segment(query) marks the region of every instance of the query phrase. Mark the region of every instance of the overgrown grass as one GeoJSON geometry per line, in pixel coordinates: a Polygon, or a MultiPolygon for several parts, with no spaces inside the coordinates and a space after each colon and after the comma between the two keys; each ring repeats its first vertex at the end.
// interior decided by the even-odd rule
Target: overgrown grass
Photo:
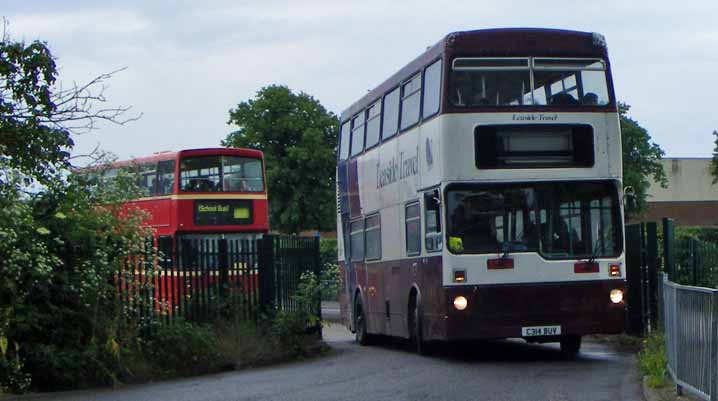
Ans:
{"type": "Polygon", "coordinates": [[[592,340],[611,345],[621,351],[632,352],[640,352],[642,345],[643,338],[624,334],[609,335],[599,334],[589,336],[593,339],[592,340]]]}
{"type": "Polygon", "coordinates": [[[130,347],[127,357],[129,363],[124,370],[126,381],[143,381],[180,376],[194,375],[269,364],[308,356],[317,340],[317,335],[306,334],[307,327],[312,327],[320,323],[316,314],[316,302],[319,298],[321,290],[318,277],[311,273],[305,273],[301,277],[297,290],[292,297],[296,307],[293,312],[281,311],[270,317],[263,318],[259,323],[231,319],[217,321],[210,325],[195,324],[181,320],[176,321],[169,325],[159,325],[151,330],[147,337],[139,336],[140,340],[130,347]]]}
{"type": "Polygon", "coordinates": [[[667,360],[664,334],[659,331],[650,334],[643,340],[642,349],[638,355],[638,365],[641,373],[648,377],[647,384],[652,388],[660,387],[666,384],[667,360]]]}
{"type": "Polygon", "coordinates": [[[271,364],[310,356],[322,351],[317,334],[307,334],[307,328],[316,326],[319,322],[316,307],[320,294],[319,279],[313,274],[303,274],[293,298],[295,309],[291,311],[264,312],[258,322],[241,320],[230,317],[208,323],[195,323],[178,318],[169,324],[158,321],[146,320],[123,325],[106,336],[95,335],[81,352],[50,346],[37,346],[33,349],[34,361],[41,361],[42,365],[33,370],[34,375],[24,371],[15,349],[20,346],[0,341],[0,385],[0,392],[52,391],[143,382],[271,364]]]}
{"type": "Polygon", "coordinates": [[[258,326],[245,322],[226,322],[218,327],[218,350],[220,355],[219,364],[221,369],[243,369],[277,363],[307,357],[312,355],[313,347],[317,342],[317,335],[299,332],[287,333],[282,338],[272,331],[272,327],[258,326]],[[287,342],[288,337],[292,340],[287,342]]]}
{"type": "Polygon", "coordinates": [[[257,325],[253,322],[224,320],[215,322],[211,325],[197,324],[180,320],[176,321],[172,324],[158,327],[147,340],[126,349],[122,356],[122,373],[118,378],[119,383],[136,383],[178,377],[188,376],[260,366],[291,360],[309,355],[310,351],[317,340],[316,336],[297,332],[284,334],[292,338],[291,346],[287,346],[286,338],[280,338],[272,332],[276,319],[257,325]]]}

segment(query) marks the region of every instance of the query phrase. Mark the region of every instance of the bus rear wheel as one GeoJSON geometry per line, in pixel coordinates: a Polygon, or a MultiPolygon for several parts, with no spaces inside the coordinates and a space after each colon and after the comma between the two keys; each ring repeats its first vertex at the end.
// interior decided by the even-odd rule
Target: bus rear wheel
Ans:
{"type": "Polygon", "coordinates": [[[560,340],[560,346],[561,352],[564,357],[572,358],[577,355],[580,349],[582,341],[582,337],[579,335],[570,335],[566,336],[562,336],[560,340]]]}
{"type": "Polygon", "coordinates": [[[355,330],[356,328],[355,336],[356,340],[359,344],[363,346],[372,344],[371,343],[372,336],[367,332],[367,328],[366,317],[364,312],[362,303],[360,299],[358,299],[355,306],[355,330]]]}

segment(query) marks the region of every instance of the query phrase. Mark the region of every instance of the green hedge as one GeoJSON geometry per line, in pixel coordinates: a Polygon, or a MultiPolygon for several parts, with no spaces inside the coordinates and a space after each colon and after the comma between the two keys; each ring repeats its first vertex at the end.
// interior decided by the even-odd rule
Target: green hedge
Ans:
{"type": "Polygon", "coordinates": [[[320,276],[321,294],[322,301],[336,301],[338,297],[339,285],[339,272],[337,262],[337,239],[320,239],[320,250],[321,272],[320,276]]]}

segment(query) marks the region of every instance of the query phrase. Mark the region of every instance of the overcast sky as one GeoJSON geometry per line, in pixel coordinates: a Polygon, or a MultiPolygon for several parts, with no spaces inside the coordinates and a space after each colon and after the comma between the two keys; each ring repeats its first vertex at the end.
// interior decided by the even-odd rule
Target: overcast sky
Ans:
{"type": "Polygon", "coordinates": [[[75,154],[89,151],[97,145],[124,158],[147,155],[160,150],[218,146],[223,138],[236,127],[227,125],[229,108],[252,97],[260,87],[277,83],[315,96],[327,109],[337,114],[450,31],[505,27],[547,27],[600,32],[606,36],[612,64],[617,98],[632,105],[631,115],[645,127],[669,156],[710,156],[713,148],[712,131],[718,128],[718,0],[656,1],[584,1],[545,2],[509,0],[398,1],[282,0],[241,1],[157,1],[125,0],[121,2],[66,0],[0,0],[0,13],[9,20],[11,38],[18,40],[44,39],[58,59],[61,82],[85,82],[99,74],[128,67],[112,79],[106,95],[112,105],[130,105],[144,116],[139,121],[122,126],[102,125],[99,130],[76,138],[75,154]]]}

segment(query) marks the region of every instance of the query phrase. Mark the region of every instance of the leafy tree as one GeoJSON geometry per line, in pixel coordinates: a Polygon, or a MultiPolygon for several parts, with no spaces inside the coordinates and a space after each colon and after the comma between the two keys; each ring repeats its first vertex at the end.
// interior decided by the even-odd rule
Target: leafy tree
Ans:
{"type": "Polygon", "coordinates": [[[714,142],[715,146],[713,152],[712,159],[710,165],[710,172],[713,177],[712,184],[718,183],[718,130],[713,130],[713,136],[715,137],[714,142]]]}
{"type": "Polygon", "coordinates": [[[64,89],[56,85],[57,71],[55,60],[46,44],[38,41],[27,44],[11,40],[5,31],[0,42],[0,391],[23,391],[31,387],[39,389],[56,389],[112,380],[117,365],[118,319],[113,278],[124,259],[137,251],[147,233],[138,227],[144,216],[130,212],[119,218],[118,202],[134,194],[134,184],[127,178],[110,187],[71,173],[72,134],[94,129],[97,120],[106,120],[120,124],[133,119],[119,120],[127,108],[97,108],[97,103],[104,103],[103,84],[112,74],[102,74],[85,85],[64,89]]]}
{"type": "Polygon", "coordinates": [[[327,111],[316,99],[305,93],[294,94],[287,86],[272,85],[258,91],[255,98],[243,102],[230,111],[229,123],[237,125],[240,129],[229,134],[222,142],[223,146],[252,148],[262,150],[265,156],[269,198],[271,228],[294,234],[303,230],[332,228],[335,223],[335,152],[337,140],[338,118],[332,113],[327,111]]]}
{"type": "Polygon", "coordinates": [[[647,191],[652,179],[663,187],[667,187],[667,178],[660,160],[665,153],[656,143],[651,141],[651,137],[647,130],[639,125],[637,121],[628,116],[630,106],[624,103],[619,103],[619,107],[622,142],[623,164],[623,187],[632,189],[634,196],[626,205],[626,211],[627,217],[635,217],[646,211],[647,191]]]}
{"type": "MultiPolygon", "coordinates": [[[[21,183],[26,185],[33,181],[44,183],[54,178],[59,171],[70,166],[70,149],[75,145],[70,134],[92,130],[99,119],[121,124],[140,117],[119,120],[129,107],[92,108],[95,104],[104,102],[104,84],[114,73],[100,75],[84,85],[67,88],[56,87],[57,70],[55,60],[46,44],[38,41],[28,44],[12,41],[5,32],[0,43],[0,157],[4,168],[22,176],[21,183]]],[[[7,175],[0,176],[0,183],[6,183],[9,179],[7,175]]]]}

